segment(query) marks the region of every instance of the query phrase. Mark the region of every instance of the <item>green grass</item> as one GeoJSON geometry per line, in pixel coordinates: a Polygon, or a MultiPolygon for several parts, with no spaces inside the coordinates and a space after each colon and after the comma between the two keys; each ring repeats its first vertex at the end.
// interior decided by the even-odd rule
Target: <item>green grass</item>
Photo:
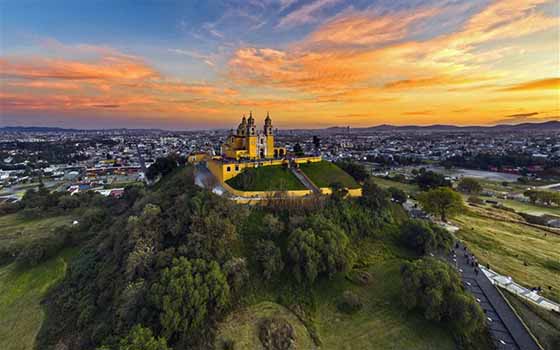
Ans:
{"type": "Polygon", "coordinates": [[[560,302],[560,271],[554,262],[560,261],[560,236],[543,230],[518,223],[507,222],[508,218],[515,219],[516,214],[497,209],[482,209],[478,208],[469,210],[452,220],[462,228],[456,233],[460,239],[464,240],[482,263],[489,263],[491,268],[501,274],[510,276],[517,282],[527,287],[540,286],[544,289],[542,295],[560,302]]]}
{"type": "Polygon", "coordinates": [[[416,193],[420,191],[417,185],[413,184],[408,184],[404,183],[379,177],[373,177],[374,182],[379,186],[383,188],[395,187],[404,191],[408,194],[412,194],[416,193]]]}
{"type": "Polygon", "coordinates": [[[276,303],[265,301],[231,314],[220,324],[214,347],[219,350],[225,340],[233,340],[235,345],[234,349],[264,349],[258,336],[258,330],[259,322],[265,318],[271,317],[284,319],[290,323],[294,329],[296,337],[296,349],[314,349],[314,343],[304,325],[291,311],[276,303]]]}
{"type": "Polygon", "coordinates": [[[454,341],[449,333],[443,326],[426,321],[421,314],[408,312],[400,302],[401,284],[399,268],[403,260],[393,259],[371,265],[366,270],[374,277],[369,285],[363,286],[354,284],[341,276],[331,281],[325,280],[320,282],[314,290],[317,299],[322,301],[318,307],[316,319],[317,327],[323,342],[322,349],[419,349],[455,349],[454,341]],[[345,290],[351,290],[360,297],[364,304],[362,310],[350,315],[338,311],[337,304],[340,297],[345,290]]]}
{"type": "MultiPolygon", "coordinates": [[[[389,242],[373,238],[361,241],[354,246],[354,250],[358,257],[356,261],[356,269],[368,271],[372,277],[371,283],[364,285],[354,283],[344,274],[338,274],[332,279],[322,278],[311,287],[297,287],[290,282],[290,271],[286,272],[276,280],[268,284],[255,277],[247,284],[248,292],[243,295],[243,303],[251,306],[234,312],[221,327],[219,334],[235,335],[234,339],[247,339],[247,326],[245,320],[238,325],[231,322],[232,318],[239,317],[243,319],[257,320],[259,307],[264,302],[279,302],[286,306],[296,304],[299,309],[304,311],[297,313],[306,315],[304,323],[308,334],[315,335],[321,342],[320,347],[300,347],[304,349],[340,350],[391,349],[424,350],[433,349],[456,349],[453,339],[445,325],[426,321],[422,314],[407,311],[400,299],[401,291],[400,266],[405,259],[411,257],[409,252],[389,242]],[[363,308],[352,314],[342,313],[336,306],[345,290],[351,290],[358,295],[363,303],[363,308]],[[258,310],[252,315],[246,315],[247,310],[258,310]],[[227,328],[227,333],[222,329],[227,328]]],[[[257,347],[241,347],[235,349],[260,349],[257,347]]]]}
{"type": "Polygon", "coordinates": [[[226,183],[236,189],[246,191],[276,191],[299,190],[305,190],[306,188],[295,176],[290,170],[282,166],[262,166],[264,167],[253,168],[249,168],[237,176],[226,181],[226,183]]]}
{"type": "Polygon", "coordinates": [[[311,180],[315,185],[321,188],[330,187],[335,183],[340,183],[343,187],[351,189],[359,188],[360,186],[350,175],[333,163],[326,161],[322,161],[320,162],[313,162],[300,164],[301,169],[311,180]]]}
{"type": "Polygon", "coordinates": [[[46,238],[52,235],[55,228],[64,225],[71,224],[72,220],[69,216],[63,216],[34,219],[26,219],[17,214],[0,216],[0,252],[11,252],[15,253],[24,246],[36,240],[46,238]]]}
{"type": "Polygon", "coordinates": [[[506,207],[514,209],[515,211],[539,216],[546,215],[553,215],[560,216],[560,207],[548,207],[535,204],[527,203],[514,200],[504,199],[491,198],[487,197],[480,197],[483,199],[487,199],[494,200],[500,203],[506,207]]]}
{"type": "Polygon", "coordinates": [[[547,350],[551,350],[555,348],[554,339],[558,342],[560,341],[560,315],[550,311],[541,308],[529,302],[525,301],[514,295],[505,291],[503,293],[511,305],[543,347],[547,350]]]}
{"type": "Polygon", "coordinates": [[[7,350],[30,350],[34,348],[35,338],[44,318],[44,312],[41,307],[40,303],[47,290],[64,276],[68,260],[77,251],[73,250],[65,250],[59,255],[35,267],[22,269],[14,263],[0,267],[0,349],[7,350]]]}

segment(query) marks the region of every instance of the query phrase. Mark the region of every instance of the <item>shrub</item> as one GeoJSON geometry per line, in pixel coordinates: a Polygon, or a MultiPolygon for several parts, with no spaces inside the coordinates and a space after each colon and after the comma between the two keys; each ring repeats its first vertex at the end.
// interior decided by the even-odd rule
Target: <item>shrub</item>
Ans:
{"type": "Polygon", "coordinates": [[[274,275],[282,271],[284,267],[284,263],[282,257],[281,250],[277,247],[273,241],[267,240],[261,240],[257,242],[255,249],[256,249],[255,256],[256,254],[256,259],[261,269],[264,279],[270,279],[274,275]]]}
{"type": "Polygon", "coordinates": [[[484,203],[484,202],[480,197],[474,196],[469,196],[467,200],[469,204],[480,205],[484,203]]]}
{"type": "Polygon", "coordinates": [[[295,332],[291,324],[284,319],[278,318],[264,318],[259,325],[259,338],[265,350],[296,350],[295,336],[295,332]]]}
{"type": "Polygon", "coordinates": [[[358,295],[357,295],[351,291],[347,290],[343,294],[339,301],[337,306],[339,310],[345,313],[351,314],[356,312],[362,308],[363,304],[358,295]]]}

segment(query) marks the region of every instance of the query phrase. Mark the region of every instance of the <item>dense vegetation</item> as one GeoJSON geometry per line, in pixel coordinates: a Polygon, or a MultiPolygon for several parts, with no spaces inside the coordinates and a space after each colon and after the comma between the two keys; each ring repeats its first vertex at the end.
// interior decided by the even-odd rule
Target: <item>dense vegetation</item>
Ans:
{"type": "MultiPolygon", "coordinates": [[[[17,216],[36,207],[41,211],[76,215],[81,223],[70,229],[80,238],[81,250],[68,266],[66,277],[49,292],[45,302],[47,317],[37,338],[39,350],[66,347],[74,349],[183,349],[236,348],[236,336],[224,338],[227,333],[221,326],[230,316],[252,307],[259,309],[272,300],[278,313],[295,316],[297,321],[267,313],[257,320],[260,341],[265,346],[307,342],[302,327],[316,346],[323,344],[325,349],[339,348],[329,316],[343,317],[349,334],[377,327],[368,321],[373,317],[392,323],[394,330],[406,336],[402,339],[376,340],[380,347],[394,341],[408,348],[422,349],[424,344],[441,344],[443,348],[450,348],[444,329],[449,329],[463,348],[486,349],[486,342],[478,346],[469,340],[484,336],[483,323],[472,322],[463,330],[461,318],[449,324],[449,319],[461,308],[471,311],[464,316],[476,321],[478,317],[458,280],[450,277],[441,291],[452,301],[437,306],[438,313],[424,313],[427,319],[441,324],[425,323],[414,310],[425,310],[423,288],[405,288],[425,274],[423,254],[449,249],[452,239],[445,230],[419,221],[408,221],[400,204],[404,194],[382,190],[371,178],[364,179],[363,197],[345,200],[337,191],[331,196],[307,200],[279,200],[255,207],[237,205],[195,186],[192,167],[178,167],[147,189],[129,187],[121,200],[104,199],[93,196],[72,209],[61,209],[64,195],[52,194],[47,191],[31,192],[17,211],[17,216]]],[[[361,348],[369,348],[375,339],[357,341],[361,348]]]]}

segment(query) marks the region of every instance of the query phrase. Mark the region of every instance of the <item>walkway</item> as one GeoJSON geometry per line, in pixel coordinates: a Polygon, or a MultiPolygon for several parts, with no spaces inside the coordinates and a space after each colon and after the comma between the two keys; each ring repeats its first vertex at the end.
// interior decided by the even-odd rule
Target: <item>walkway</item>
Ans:
{"type": "Polygon", "coordinates": [[[492,270],[488,269],[481,265],[480,264],[480,268],[493,284],[497,285],[520,297],[525,299],[547,310],[554,311],[560,313],[560,304],[554,302],[541,296],[536,292],[526,288],[516,283],[509,277],[501,275],[492,270]]]}
{"type": "Polygon", "coordinates": [[[483,272],[476,274],[475,269],[469,262],[465,254],[464,246],[459,243],[459,247],[455,251],[455,256],[450,258],[460,273],[465,288],[473,294],[484,311],[486,315],[490,332],[495,342],[497,349],[502,350],[541,350],[539,346],[496,288],[483,272]]]}
{"type": "Polygon", "coordinates": [[[290,167],[291,171],[306,188],[317,194],[321,194],[321,190],[301,171],[301,169],[294,167],[290,167]]]}

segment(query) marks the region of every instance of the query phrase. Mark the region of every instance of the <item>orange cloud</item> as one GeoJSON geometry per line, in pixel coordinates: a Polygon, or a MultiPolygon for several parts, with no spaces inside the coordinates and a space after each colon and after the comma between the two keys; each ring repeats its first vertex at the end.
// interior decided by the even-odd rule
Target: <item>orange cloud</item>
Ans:
{"type": "Polygon", "coordinates": [[[560,90],[560,78],[553,77],[555,78],[550,78],[530,81],[519,84],[516,84],[506,88],[501,89],[498,91],[516,91],[539,90],[560,90]]]}

